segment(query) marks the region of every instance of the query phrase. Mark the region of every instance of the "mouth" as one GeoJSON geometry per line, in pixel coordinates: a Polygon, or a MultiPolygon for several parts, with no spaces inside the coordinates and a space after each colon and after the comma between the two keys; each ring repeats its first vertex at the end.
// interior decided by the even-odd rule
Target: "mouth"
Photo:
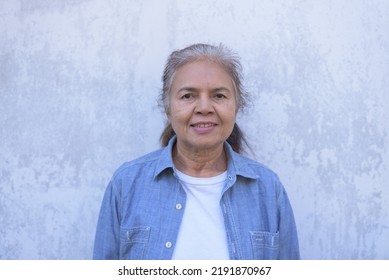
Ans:
{"type": "Polygon", "coordinates": [[[208,128],[216,126],[218,124],[212,123],[206,123],[200,122],[198,123],[192,124],[189,126],[196,128],[208,128]]]}
{"type": "Polygon", "coordinates": [[[199,134],[205,134],[213,131],[218,124],[211,122],[198,122],[190,125],[194,131],[195,132],[199,134]]]}

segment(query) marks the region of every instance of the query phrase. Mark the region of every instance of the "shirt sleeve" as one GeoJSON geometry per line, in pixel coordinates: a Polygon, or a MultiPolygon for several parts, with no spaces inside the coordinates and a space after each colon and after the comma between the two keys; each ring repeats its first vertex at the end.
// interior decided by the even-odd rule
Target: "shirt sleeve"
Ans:
{"type": "Polygon", "coordinates": [[[290,260],[295,260],[300,259],[299,246],[297,230],[294,217],[293,211],[289,200],[286,192],[284,188],[280,182],[280,192],[278,197],[279,213],[279,259],[290,260]]]}
{"type": "Polygon", "coordinates": [[[120,251],[120,197],[115,186],[115,183],[112,179],[105,192],[100,211],[96,231],[95,241],[94,244],[93,259],[100,260],[114,260],[120,258],[119,249],[120,251]]]}

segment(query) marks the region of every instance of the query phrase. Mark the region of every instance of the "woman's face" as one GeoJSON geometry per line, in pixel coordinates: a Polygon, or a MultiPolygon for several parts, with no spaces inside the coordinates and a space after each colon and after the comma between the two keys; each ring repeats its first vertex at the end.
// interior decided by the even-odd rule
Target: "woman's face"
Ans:
{"type": "Polygon", "coordinates": [[[176,71],[169,95],[170,99],[170,107],[167,113],[168,119],[172,126],[177,136],[177,140],[180,145],[187,149],[196,151],[201,150],[213,149],[222,145],[232,132],[236,118],[237,108],[234,86],[231,78],[227,72],[219,64],[207,61],[196,61],[184,65],[176,71]]]}

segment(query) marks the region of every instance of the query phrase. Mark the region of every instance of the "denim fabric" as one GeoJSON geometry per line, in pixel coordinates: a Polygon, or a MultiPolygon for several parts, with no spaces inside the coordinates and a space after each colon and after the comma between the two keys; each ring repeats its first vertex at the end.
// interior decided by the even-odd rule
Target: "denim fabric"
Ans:
{"type": "MultiPolygon", "coordinates": [[[[175,174],[175,169],[171,155],[171,151],[176,138],[170,140],[168,146],[137,159],[123,164],[114,174],[105,192],[100,212],[96,233],[93,259],[171,259],[185,208],[186,195],[175,174]]],[[[299,259],[299,250],[297,233],[292,209],[285,191],[276,174],[266,167],[259,163],[244,157],[234,152],[227,142],[224,147],[228,157],[227,180],[220,203],[224,216],[230,259],[299,259]]]]}

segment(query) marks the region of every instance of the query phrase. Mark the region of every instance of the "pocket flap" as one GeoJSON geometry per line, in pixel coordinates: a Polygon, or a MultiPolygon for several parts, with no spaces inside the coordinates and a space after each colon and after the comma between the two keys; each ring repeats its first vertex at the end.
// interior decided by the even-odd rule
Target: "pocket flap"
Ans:
{"type": "Polygon", "coordinates": [[[150,227],[142,226],[138,227],[130,228],[122,228],[121,231],[121,240],[125,243],[147,243],[149,238],[150,231],[150,227]]]}
{"type": "Polygon", "coordinates": [[[266,232],[256,231],[250,231],[251,241],[254,247],[258,247],[265,248],[263,247],[272,248],[278,248],[279,244],[279,233],[266,232]]]}

